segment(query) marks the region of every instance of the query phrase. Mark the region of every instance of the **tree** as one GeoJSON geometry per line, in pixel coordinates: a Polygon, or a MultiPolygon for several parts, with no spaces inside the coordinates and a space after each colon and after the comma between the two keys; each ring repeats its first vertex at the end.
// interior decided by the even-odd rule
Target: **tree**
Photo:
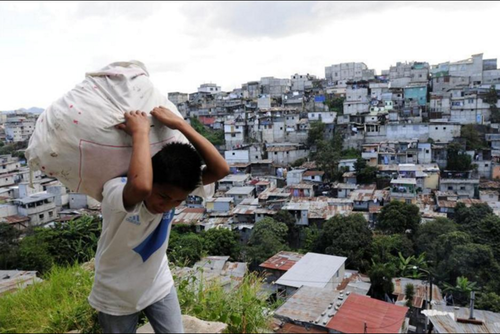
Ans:
{"type": "Polygon", "coordinates": [[[310,128],[308,132],[307,145],[310,147],[315,145],[318,141],[323,140],[324,140],[324,134],[326,126],[323,122],[315,121],[310,123],[310,128]]]}
{"type": "Polygon", "coordinates": [[[286,225],[288,229],[286,240],[287,244],[292,248],[298,248],[300,243],[300,233],[301,229],[296,223],[296,219],[291,215],[289,211],[284,210],[280,210],[274,215],[273,219],[286,225]]]}
{"type": "Polygon", "coordinates": [[[468,124],[463,126],[462,125],[461,134],[461,138],[465,139],[466,141],[466,149],[469,150],[474,150],[481,149],[485,146],[484,142],[482,138],[484,139],[484,135],[481,137],[480,133],[477,131],[474,124],[468,124]]]}
{"type": "Polygon", "coordinates": [[[488,214],[485,218],[481,219],[477,225],[477,230],[476,228],[475,233],[470,233],[473,237],[475,243],[486,245],[490,246],[493,252],[495,259],[500,259],[500,218],[494,214],[488,214]]]}
{"type": "Polygon", "coordinates": [[[5,270],[14,269],[16,265],[17,261],[17,257],[19,241],[20,232],[12,226],[8,224],[4,223],[0,223],[0,270],[5,270]]]}
{"type": "Polygon", "coordinates": [[[312,252],[316,249],[318,241],[321,236],[321,231],[314,225],[311,226],[304,229],[303,228],[304,242],[301,251],[302,253],[312,252]]]}
{"type": "Polygon", "coordinates": [[[376,177],[376,174],[378,170],[376,167],[368,166],[366,160],[360,157],[361,158],[357,158],[357,160],[354,165],[354,168],[356,172],[357,183],[360,184],[370,184],[374,182],[376,177]]]}
{"type": "Polygon", "coordinates": [[[479,222],[485,218],[489,215],[493,214],[493,210],[488,204],[484,203],[474,204],[470,207],[468,207],[463,203],[458,203],[455,207],[454,220],[458,225],[460,230],[468,233],[472,235],[478,232],[479,222]]]}
{"type": "Polygon", "coordinates": [[[406,304],[406,306],[411,308],[413,305],[413,300],[415,293],[414,285],[412,284],[407,284],[405,288],[405,297],[407,301],[406,304]]]}
{"type": "Polygon", "coordinates": [[[403,234],[407,233],[411,240],[418,231],[421,217],[419,208],[415,205],[399,201],[391,201],[390,203],[382,208],[377,220],[376,229],[385,234],[403,234]]]}
{"type": "Polygon", "coordinates": [[[245,252],[248,259],[252,266],[256,266],[265,261],[272,256],[281,251],[287,249],[285,242],[288,231],[286,224],[278,222],[271,218],[267,217],[256,223],[255,224],[250,237],[248,246],[246,247],[245,252]]]}
{"type": "Polygon", "coordinates": [[[405,257],[409,257],[414,254],[413,249],[412,242],[407,236],[402,234],[386,235],[377,234],[373,236],[371,251],[371,257],[375,259],[376,262],[386,263],[390,262],[396,264],[398,262],[400,252],[405,257]]]}
{"type": "Polygon", "coordinates": [[[192,266],[203,257],[204,253],[204,247],[203,239],[199,235],[192,233],[181,235],[176,236],[175,233],[171,233],[171,237],[169,243],[169,250],[168,255],[170,260],[179,266],[192,266]]]}
{"type": "Polygon", "coordinates": [[[487,293],[484,293],[480,294],[476,302],[476,308],[482,310],[490,311],[498,313],[500,312],[500,297],[498,294],[491,292],[487,293]]]}
{"type": "Polygon", "coordinates": [[[491,115],[490,119],[492,123],[499,123],[500,121],[500,111],[498,107],[496,105],[498,101],[498,94],[496,90],[494,85],[492,85],[489,90],[487,94],[485,94],[483,101],[488,104],[490,105],[490,109],[491,115]]]}
{"type": "Polygon", "coordinates": [[[340,159],[340,152],[335,150],[333,146],[330,142],[323,140],[317,141],[317,150],[314,155],[314,158],[319,169],[325,172],[325,178],[332,180],[338,178],[338,166],[340,159]]]}
{"type": "Polygon", "coordinates": [[[205,253],[212,256],[230,256],[233,260],[237,260],[239,257],[240,246],[237,234],[230,230],[222,228],[218,229],[213,228],[203,233],[202,235],[205,253]]]}
{"type": "Polygon", "coordinates": [[[420,225],[415,240],[416,253],[420,253],[425,252],[429,260],[433,262],[437,262],[436,253],[437,241],[438,237],[447,233],[453,232],[458,229],[458,225],[453,221],[446,218],[438,217],[438,218],[420,225]]]}
{"type": "Polygon", "coordinates": [[[467,277],[457,277],[455,287],[447,283],[444,283],[445,288],[444,289],[445,292],[450,292],[454,293],[454,300],[458,302],[458,304],[463,306],[467,304],[469,300],[470,292],[477,290],[477,283],[469,281],[467,277]]]}
{"type": "Polygon", "coordinates": [[[386,296],[392,295],[394,288],[392,281],[396,271],[394,265],[391,263],[377,263],[372,260],[372,264],[368,274],[370,278],[371,284],[371,297],[381,300],[386,300],[386,296]]]}
{"type": "Polygon", "coordinates": [[[344,104],[345,98],[341,97],[333,97],[335,98],[327,99],[325,102],[329,109],[329,111],[334,111],[338,113],[338,115],[343,115],[344,104]]]}
{"type": "Polygon", "coordinates": [[[36,271],[43,275],[51,269],[54,264],[54,259],[51,255],[49,249],[49,244],[39,238],[31,237],[25,237],[20,245],[19,252],[19,259],[17,264],[19,268],[23,270],[36,271]]]}
{"type": "Polygon", "coordinates": [[[347,256],[346,267],[360,270],[366,267],[365,261],[368,257],[372,240],[372,233],[365,218],[360,214],[353,214],[345,217],[338,214],[324,223],[318,243],[317,252],[338,256],[347,256]]]}
{"type": "Polygon", "coordinates": [[[468,171],[472,169],[472,160],[470,156],[463,150],[462,146],[458,143],[449,143],[447,150],[447,164],[446,169],[456,171],[468,171]]]}

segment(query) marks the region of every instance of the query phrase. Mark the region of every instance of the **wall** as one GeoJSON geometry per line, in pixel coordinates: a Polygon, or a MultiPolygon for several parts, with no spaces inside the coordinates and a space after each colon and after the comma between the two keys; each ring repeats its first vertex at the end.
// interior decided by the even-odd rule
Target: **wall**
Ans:
{"type": "Polygon", "coordinates": [[[249,163],[250,161],[249,151],[247,150],[228,150],[230,151],[225,151],[225,160],[229,163],[249,163]]]}

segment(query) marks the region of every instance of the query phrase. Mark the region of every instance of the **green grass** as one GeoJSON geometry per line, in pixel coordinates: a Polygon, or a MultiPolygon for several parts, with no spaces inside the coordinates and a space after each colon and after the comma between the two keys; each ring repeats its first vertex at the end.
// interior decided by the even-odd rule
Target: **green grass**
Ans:
{"type": "Polygon", "coordinates": [[[206,321],[216,321],[228,324],[227,333],[266,333],[271,332],[271,323],[272,317],[269,312],[277,307],[277,305],[268,305],[264,297],[260,297],[258,294],[262,284],[262,278],[253,273],[245,277],[239,286],[229,291],[225,290],[218,280],[212,280],[207,282],[195,281],[192,277],[188,277],[177,280],[177,284],[178,292],[182,313],[190,315],[206,321]]]}
{"type": "Polygon", "coordinates": [[[88,304],[87,299],[92,287],[93,273],[86,271],[76,265],[68,268],[54,267],[44,277],[44,282],[34,284],[24,289],[0,298],[0,333],[64,333],[76,329],[86,333],[101,331],[97,323],[97,314],[88,304]]]}
{"type": "MultiPolygon", "coordinates": [[[[98,323],[97,312],[89,306],[87,299],[92,287],[94,273],[83,269],[78,265],[67,267],[61,267],[55,266],[43,277],[44,281],[19,290],[17,292],[0,297],[0,333],[66,333],[73,330],[77,330],[83,333],[100,333],[101,329],[98,323]]],[[[238,287],[229,291],[225,290],[218,280],[202,283],[194,281],[193,277],[188,277],[181,279],[175,279],[178,291],[182,312],[206,321],[216,321],[228,323],[228,333],[247,333],[270,332],[271,315],[268,313],[278,305],[268,305],[264,298],[258,295],[261,285],[261,278],[254,273],[246,276],[238,287]]],[[[141,316],[141,325],[145,319],[141,316]]]]}

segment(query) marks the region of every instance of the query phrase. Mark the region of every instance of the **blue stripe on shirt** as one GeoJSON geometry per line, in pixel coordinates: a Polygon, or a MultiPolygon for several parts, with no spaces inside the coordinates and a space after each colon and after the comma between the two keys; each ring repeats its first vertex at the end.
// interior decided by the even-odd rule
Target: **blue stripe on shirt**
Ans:
{"type": "Polygon", "coordinates": [[[155,230],[140,244],[136,248],[132,249],[142,257],[143,262],[146,262],[152,254],[156,252],[165,242],[167,238],[168,230],[170,224],[174,215],[175,209],[163,214],[162,220],[155,230]]]}

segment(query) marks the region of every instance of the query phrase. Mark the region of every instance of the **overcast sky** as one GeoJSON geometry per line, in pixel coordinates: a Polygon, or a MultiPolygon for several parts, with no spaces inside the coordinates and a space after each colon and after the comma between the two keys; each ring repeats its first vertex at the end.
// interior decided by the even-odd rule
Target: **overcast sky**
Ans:
{"type": "Polygon", "coordinates": [[[427,61],[432,64],[469,58],[472,54],[483,53],[485,58],[500,58],[500,44],[497,39],[500,2],[276,2],[108,2],[0,2],[0,110],[10,110],[35,106],[44,108],[83,80],[86,72],[96,70],[112,62],[135,59],[145,63],[156,86],[165,94],[174,91],[193,93],[201,83],[216,82],[225,92],[240,87],[242,83],[268,76],[287,78],[296,73],[309,73],[323,78],[325,66],[345,62],[363,62],[378,73],[399,61],[427,61]]]}

